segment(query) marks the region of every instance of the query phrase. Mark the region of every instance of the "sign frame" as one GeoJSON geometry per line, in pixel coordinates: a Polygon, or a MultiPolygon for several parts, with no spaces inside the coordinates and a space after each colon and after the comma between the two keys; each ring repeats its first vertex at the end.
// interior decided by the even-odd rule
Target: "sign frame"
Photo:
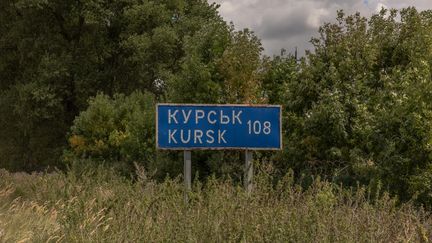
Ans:
{"type": "Polygon", "coordinates": [[[283,149],[282,131],[282,105],[255,104],[202,104],[180,103],[157,103],[155,107],[156,109],[155,116],[156,132],[155,130],[156,140],[156,149],[161,150],[183,151],[200,150],[247,150],[274,151],[278,151],[283,149]],[[170,148],[164,147],[160,147],[158,139],[159,135],[158,113],[159,106],[201,106],[206,107],[210,106],[215,107],[248,107],[257,108],[261,107],[266,108],[279,108],[279,147],[268,148],[252,147],[176,147],[170,148]]]}

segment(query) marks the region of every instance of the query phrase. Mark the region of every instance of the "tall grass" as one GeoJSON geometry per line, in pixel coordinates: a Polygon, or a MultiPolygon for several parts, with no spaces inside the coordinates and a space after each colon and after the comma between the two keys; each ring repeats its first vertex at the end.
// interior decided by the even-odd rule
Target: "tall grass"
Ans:
{"type": "Polygon", "coordinates": [[[284,178],[275,184],[271,173],[264,166],[259,170],[255,179],[255,187],[252,195],[247,195],[241,187],[228,180],[209,179],[204,183],[195,180],[188,205],[183,202],[183,187],[180,179],[166,179],[162,184],[149,179],[143,170],[137,170],[138,178],[133,181],[117,175],[113,170],[101,167],[97,169],[88,169],[76,168],[65,174],[60,172],[47,174],[12,174],[5,171],[0,171],[0,241],[7,242],[165,242],[177,241],[188,242],[253,242],[258,241],[281,242],[428,242],[432,237],[432,218],[429,213],[409,204],[397,205],[396,201],[384,194],[373,200],[366,189],[360,188],[350,191],[318,179],[306,190],[294,184],[292,174],[288,173],[284,178]]]}

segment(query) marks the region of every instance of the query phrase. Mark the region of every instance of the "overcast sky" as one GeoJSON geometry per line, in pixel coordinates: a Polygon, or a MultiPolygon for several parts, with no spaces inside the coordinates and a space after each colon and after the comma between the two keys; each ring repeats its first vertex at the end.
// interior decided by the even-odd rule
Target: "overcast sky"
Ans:
{"type": "Polygon", "coordinates": [[[249,28],[253,30],[261,40],[267,55],[279,54],[282,47],[293,53],[296,46],[298,47],[299,55],[303,55],[305,49],[311,49],[309,42],[312,36],[317,36],[319,26],[326,22],[334,22],[337,9],[343,9],[347,13],[352,13],[359,12],[364,16],[368,17],[380,10],[382,7],[399,9],[410,6],[415,6],[418,10],[432,9],[432,0],[209,0],[209,2],[215,2],[221,5],[219,11],[225,20],[229,22],[232,21],[237,29],[249,28]]]}

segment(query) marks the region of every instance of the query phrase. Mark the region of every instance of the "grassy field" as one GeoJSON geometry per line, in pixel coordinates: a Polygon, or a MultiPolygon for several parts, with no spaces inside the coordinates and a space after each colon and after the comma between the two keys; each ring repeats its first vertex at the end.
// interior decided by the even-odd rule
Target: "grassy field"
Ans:
{"type": "Polygon", "coordinates": [[[181,179],[166,179],[162,184],[149,179],[144,171],[138,168],[138,178],[133,181],[117,175],[114,171],[102,168],[96,169],[73,169],[66,174],[62,172],[34,174],[0,172],[0,242],[173,242],[254,242],[258,241],[275,242],[429,242],[432,237],[432,217],[426,212],[409,204],[397,205],[395,201],[384,194],[377,200],[372,200],[367,190],[361,189],[349,191],[317,179],[309,189],[304,190],[294,184],[292,174],[288,173],[284,179],[275,184],[269,168],[260,168],[255,179],[255,186],[253,194],[248,196],[241,187],[230,181],[211,178],[202,183],[195,180],[189,205],[184,205],[181,179]]]}

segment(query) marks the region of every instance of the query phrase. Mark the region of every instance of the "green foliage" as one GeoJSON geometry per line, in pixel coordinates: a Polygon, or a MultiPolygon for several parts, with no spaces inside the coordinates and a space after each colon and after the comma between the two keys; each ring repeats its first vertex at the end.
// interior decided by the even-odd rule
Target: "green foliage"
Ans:
{"type": "Polygon", "coordinates": [[[311,175],[318,174],[334,181],[352,185],[359,181],[368,184],[376,184],[383,183],[384,188],[406,200],[420,193],[419,202],[430,204],[430,191],[428,171],[431,163],[431,124],[432,107],[431,96],[432,40],[430,36],[432,25],[431,11],[417,12],[413,7],[400,11],[401,22],[396,21],[398,12],[394,10],[382,12],[371,17],[369,21],[358,14],[347,16],[342,11],[338,12],[337,22],[326,24],[320,28],[320,37],[311,40],[315,47],[315,53],[309,53],[298,65],[298,72],[288,76],[281,81],[277,70],[284,68],[287,74],[296,70],[294,65],[290,65],[290,59],[275,58],[268,72],[269,77],[274,77],[276,87],[271,86],[271,82],[267,81],[266,89],[271,99],[282,103],[285,108],[285,119],[284,126],[285,140],[284,153],[273,157],[280,168],[293,167],[297,172],[311,175]],[[282,85],[286,88],[281,91],[277,88],[282,85]]]}
{"type": "Polygon", "coordinates": [[[176,75],[171,77],[168,88],[168,100],[173,102],[194,103],[257,103],[263,101],[260,92],[261,88],[260,69],[262,65],[260,56],[262,51],[260,40],[252,32],[247,29],[240,31],[235,31],[233,26],[228,28],[224,22],[212,22],[194,36],[186,39],[185,45],[186,55],[181,61],[181,71],[176,75]]]}
{"type": "Polygon", "coordinates": [[[30,83],[26,84],[18,84],[1,95],[0,100],[0,111],[2,115],[0,118],[0,125],[3,129],[0,130],[0,166],[14,170],[36,170],[57,163],[58,158],[61,154],[61,150],[57,147],[50,147],[53,142],[61,143],[63,139],[62,133],[65,128],[65,124],[57,119],[63,115],[59,99],[53,90],[46,86],[36,83],[30,83]],[[46,153],[50,153],[53,157],[46,157],[46,153]]]}
{"type": "Polygon", "coordinates": [[[98,161],[104,161],[115,166],[117,162],[118,169],[124,170],[132,167],[134,162],[145,165],[146,167],[151,166],[155,159],[155,105],[153,95],[148,93],[134,92],[130,96],[116,95],[112,98],[106,95],[100,94],[90,100],[88,109],[80,114],[74,121],[69,139],[70,147],[70,154],[66,153],[66,159],[73,160],[73,158],[91,158],[98,161]]]}
{"type": "MultiPolygon", "coordinates": [[[[88,99],[101,92],[112,96],[117,93],[130,94],[137,90],[150,92],[161,98],[166,92],[168,80],[178,76],[186,68],[182,60],[191,54],[189,39],[199,39],[203,34],[209,40],[228,29],[216,10],[217,6],[202,0],[154,1],[97,0],[81,1],[8,0],[0,2],[0,91],[1,95],[0,106],[0,124],[2,128],[0,132],[0,141],[1,167],[18,170],[23,169],[30,170],[41,169],[49,165],[59,166],[58,159],[67,142],[66,134],[74,119],[80,112],[86,109],[88,99]],[[206,28],[212,24],[217,26],[217,31],[207,33],[206,28]]],[[[216,55],[225,49],[223,34],[219,39],[214,41],[214,50],[200,49],[198,55],[216,55]]]]}
{"type": "Polygon", "coordinates": [[[295,92],[300,90],[296,89],[288,89],[288,85],[291,85],[298,80],[299,69],[299,65],[297,65],[297,61],[294,56],[288,55],[289,56],[282,55],[280,56],[275,56],[271,59],[267,58],[263,60],[263,64],[262,91],[266,93],[264,95],[268,102],[272,104],[285,104],[290,98],[290,92],[295,92]]]}
{"type": "MultiPolygon", "coordinates": [[[[257,153],[257,158],[274,163],[281,175],[291,169],[309,185],[315,175],[345,185],[365,184],[377,189],[384,189],[404,200],[414,199],[431,207],[432,121],[432,12],[409,8],[401,10],[384,10],[368,19],[356,14],[348,16],[342,11],[337,12],[336,23],[326,23],[319,30],[319,37],[311,39],[315,49],[299,60],[290,55],[263,57],[260,39],[248,29],[237,31],[219,16],[216,5],[203,0],[156,1],[152,0],[91,0],[85,1],[3,0],[0,6],[0,168],[31,171],[64,166],[61,156],[69,163],[84,158],[95,163],[106,163],[125,171],[132,171],[134,162],[157,174],[158,180],[168,175],[176,176],[181,170],[181,159],[178,153],[164,153],[155,151],[154,104],[159,101],[182,103],[273,103],[283,105],[283,125],[284,149],[279,153],[257,153]]],[[[241,180],[242,154],[235,152],[194,152],[194,170],[203,178],[213,175],[241,180]]],[[[332,198],[331,194],[323,194],[323,198],[332,198]]]]}
{"type": "Polygon", "coordinates": [[[1,179],[0,186],[0,240],[7,242],[29,241],[88,242],[177,242],[192,241],[201,242],[214,241],[229,242],[236,241],[255,242],[259,241],[308,242],[387,242],[404,241],[427,242],[432,236],[432,219],[429,214],[408,204],[397,207],[394,200],[387,195],[380,195],[373,203],[368,200],[368,191],[364,188],[358,188],[355,192],[347,190],[324,181],[315,180],[310,188],[306,190],[295,184],[292,172],[287,173],[274,187],[272,169],[267,166],[258,168],[254,193],[250,196],[241,188],[234,185],[231,181],[211,178],[202,183],[196,181],[189,195],[190,200],[189,205],[185,205],[183,199],[183,187],[180,179],[167,179],[161,183],[156,183],[142,168],[138,167],[137,180],[133,182],[118,175],[114,169],[101,166],[90,168],[81,165],[73,168],[67,173],[33,174],[0,172],[1,179]]]}
{"type": "Polygon", "coordinates": [[[231,38],[232,40],[230,44],[226,49],[218,62],[218,70],[220,75],[224,81],[223,85],[224,103],[247,103],[245,104],[259,103],[263,101],[260,90],[261,90],[261,78],[259,74],[261,63],[260,55],[263,50],[260,40],[249,30],[246,29],[238,32],[233,32],[231,38]]]}

